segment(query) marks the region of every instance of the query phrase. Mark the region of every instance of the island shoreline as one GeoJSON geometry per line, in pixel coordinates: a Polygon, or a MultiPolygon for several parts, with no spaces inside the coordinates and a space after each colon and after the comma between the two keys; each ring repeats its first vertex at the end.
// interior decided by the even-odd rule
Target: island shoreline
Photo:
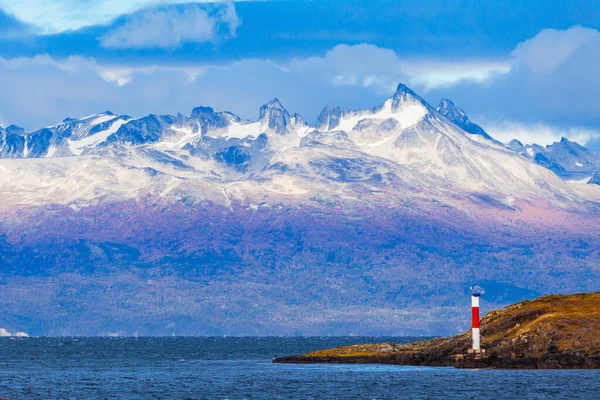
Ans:
{"type": "Polygon", "coordinates": [[[480,369],[530,370],[543,369],[600,369],[600,293],[584,293],[571,295],[552,295],[518,303],[489,313],[480,321],[484,335],[481,352],[472,351],[471,331],[456,336],[403,344],[388,343],[355,345],[317,351],[306,354],[275,358],[272,363],[303,364],[369,364],[480,369]]]}

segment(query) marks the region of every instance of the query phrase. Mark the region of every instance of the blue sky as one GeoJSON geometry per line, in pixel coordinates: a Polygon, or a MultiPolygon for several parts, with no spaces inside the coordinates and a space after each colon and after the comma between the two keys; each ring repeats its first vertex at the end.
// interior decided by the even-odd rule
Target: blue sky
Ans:
{"type": "Polygon", "coordinates": [[[443,97],[451,98],[477,122],[503,141],[515,136],[526,142],[550,143],[563,135],[600,149],[600,73],[600,1],[498,1],[300,0],[224,2],[203,2],[132,0],[0,0],[0,85],[4,94],[0,99],[0,125],[14,123],[32,130],[64,119],[106,110],[131,115],[154,113],[188,113],[197,104],[230,110],[246,118],[256,118],[259,106],[277,95],[287,108],[313,122],[324,105],[337,105],[354,109],[373,107],[390,94],[401,80],[435,105],[443,97]]]}

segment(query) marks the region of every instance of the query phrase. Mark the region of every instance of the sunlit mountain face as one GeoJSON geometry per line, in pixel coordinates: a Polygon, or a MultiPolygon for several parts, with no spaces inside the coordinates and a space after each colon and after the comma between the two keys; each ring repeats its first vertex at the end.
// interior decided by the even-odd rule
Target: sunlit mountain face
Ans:
{"type": "Polygon", "coordinates": [[[286,109],[277,98],[260,108],[258,121],[247,121],[229,112],[198,106],[188,115],[123,116],[105,112],[29,132],[14,126],[0,129],[0,289],[5,326],[27,326],[31,334],[97,335],[112,332],[153,335],[168,334],[175,328],[179,334],[279,335],[288,334],[445,334],[464,330],[464,294],[474,281],[484,286],[489,307],[545,293],[596,290],[600,272],[600,192],[597,154],[566,140],[544,148],[513,142],[507,147],[493,138],[448,99],[435,108],[402,83],[393,95],[372,109],[355,111],[325,107],[314,126],[286,109]]]}

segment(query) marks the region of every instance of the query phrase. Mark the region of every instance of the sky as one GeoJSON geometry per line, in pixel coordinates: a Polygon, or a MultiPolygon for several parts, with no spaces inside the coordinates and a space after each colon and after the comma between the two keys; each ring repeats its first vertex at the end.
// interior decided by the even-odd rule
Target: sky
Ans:
{"type": "Polygon", "coordinates": [[[106,110],[132,116],[186,113],[199,104],[230,111],[248,119],[257,119],[260,106],[277,96],[290,111],[299,113],[311,124],[326,105],[354,109],[370,108],[383,102],[402,81],[436,107],[441,98],[450,98],[497,139],[507,142],[515,137],[526,143],[548,144],[564,136],[600,151],[600,2],[593,0],[533,0],[529,1],[433,0],[416,1],[384,0],[279,0],[220,2],[171,0],[0,0],[0,125],[14,124],[33,130],[60,122],[67,117],[81,117],[106,110]]]}

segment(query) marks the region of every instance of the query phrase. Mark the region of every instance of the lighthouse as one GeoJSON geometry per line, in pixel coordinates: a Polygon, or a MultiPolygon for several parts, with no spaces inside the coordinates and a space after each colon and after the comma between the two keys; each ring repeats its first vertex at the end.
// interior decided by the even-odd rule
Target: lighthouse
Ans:
{"type": "Polygon", "coordinates": [[[471,288],[472,296],[471,295],[472,302],[472,350],[474,353],[478,353],[481,351],[480,340],[480,328],[479,324],[480,320],[479,305],[482,291],[477,288],[471,288]]]}

